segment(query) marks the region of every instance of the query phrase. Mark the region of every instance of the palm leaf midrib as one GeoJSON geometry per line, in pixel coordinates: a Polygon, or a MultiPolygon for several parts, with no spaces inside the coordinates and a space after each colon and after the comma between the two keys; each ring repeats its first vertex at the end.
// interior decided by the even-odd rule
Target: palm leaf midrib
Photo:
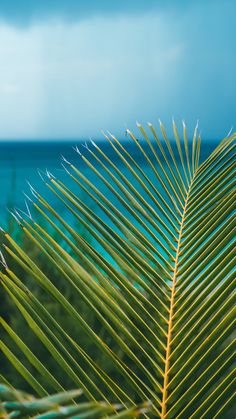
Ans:
{"type": "Polygon", "coordinates": [[[176,251],[174,261],[173,271],[171,292],[169,314],[167,334],[166,351],[164,372],[163,383],[162,397],[161,418],[164,419],[166,416],[167,410],[168,388],[169,381],[170,361],[171,348],[172,338],[173,320],[174,314],[175,298],[177,281],[178,273],[178,268],[179,260],[181,249],[185,219],[192,187],[193,186],[197,171],[196,171],[193,176],[188,186],[188,187],[184,204],[180,224],[177,241],[176,251]]]}

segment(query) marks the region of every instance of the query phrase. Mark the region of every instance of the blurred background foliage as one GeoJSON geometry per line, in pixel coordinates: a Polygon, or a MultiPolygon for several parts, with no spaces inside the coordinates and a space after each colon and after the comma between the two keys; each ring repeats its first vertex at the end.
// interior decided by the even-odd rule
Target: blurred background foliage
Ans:
{"type": "MultiPolygon", "coordinates": [[[[87,306],[84,301],[78,299],[73,290],[64,279],[62,273],[53,266],[37,247],[29,239],[18,225],[9,211],[6,211],[5,231],[15,238],[23,250],[41,267],[43,271],[51,280],[71,303],[95,329],[102,337],[104,334],[104,328],[97,320],[94,314],[87,306]]],[[[1,296],[0,315],[24,341],[39,358],[44,365],[51,371],[56,372],[58,380],[66,388],[71,388],[73,385],[70,379],[64,375],[63,371],[58,366],[40,341],[32,331],[18,309],[1,286],[1,296]]],[[[24,282],[37,298],[57,321],[63,329],[66,324],[66,327],[71,337],[78,339],[82,345],[87,347],[89,352],[93,354],[95,360],[99,357],[102,364],[101,353],[96,354],[96,350],[87,336],[82,329],[74,328],[74,325],[68,320],[68,316],[66,312],[62,312],[57,302],[48,297],[48,294],[43,291],[29,275],[24,270],[24,282]]],[[[20,388],[27,391],[31,390],[25,381],[12,365],[8,362],[4,356],[0,352],[0,369],[2,373],[15,388],[20,388]]],[[[20,358],[22,357],[22,351],[18,350],[3,328],[1,328],[1,337],[11,350],[20,358]]],[[[21,278],[23,272],[17,263],[8,255],[4,255],[7,264],[14,273],[21,278]]],[[[83,237],[88,243],[92,244],[92,239],[88,232],[82,227],[78,223],[74,223],[74,227],[79,235],[83,237]]],[[[50,233],[57,243],[67,250],[70,255],[74,256],[71,250],[56,231],[51,230],[50,233]]],[[[10,209],[14,207],[15,183],[14,170],[12,176],[12,187],[9,193],[7,208],[10,209]]],[[[32,210],[32,217],[39,222],[43,222],[39,214],[32,210]]],[[[5,242],[4,232],[0,230],[0,238],[1,244],[5,242]]],[[[38,372],[33,370],[28,362],[27,367],[37,377],[38,372]]],[[[4,267],[0,264],[0,271],[4,267]]]]}
{"type": "MultiPolygon", "coordinates": [[[[126,356],[110,336],[103,325],[85,301],[79,299],[73,288],[65,279],[60,271],[53,265],[48,263],[48,259],[41,251],[27,236],[9,211],[6,211],[6,220],[3,224],[6,228],[4,226],[4,231],[0,231],[0,237],[1,243],[6,243],[5,232],[10,234],[27,254],[42,270],[73,306],[93,329],[119,356],[119,358],[126,362],[135,371],[135,366],[126,356]]],[[[113,362],[108,360],[106,356],[91,342],[91,340],[84,331],[77,323],[75,327],[66,311],[62,311],[60,305],[45,292],[25,270],[23,271],[17,262],[8,255],[4,254],[4,257],[8,266],[23,282],[56,320],[61,327],[82,347],[101,368],[105,369],[106,373],[114,379],[119,379],[120,376],[115,367],[113,362]]],[[[49,371],[53,373],[61,385],[66,389],[70,389],[74,387],[74,383],[63,371],[30,328],[26,321],[12,300],[1,286],[1,296],[0,315],[10,326],[46,367],[49,371]]],[[[0,354],[0,369],[2,374],[15,388],[19,388],[23,391],[32,391],[32,389],[1,352],[0,354]]],[[[39,372],[35,369],[31,365],[6,332],[1,326],[1,338],[8,347],[26,366],[36,379],[40,377],[42,379],[39,372]]],[[[72,218],[69,223],[83,239],[90,245],[94,245],[93,238],[87,230],[72,218]]],[[[78,259],[78,257],[57,232],[47,224],[46,229],[56,241],[61,246],[73,257],[78,259]]],[[[9,197],[7,207],[10,211],[14,206],[14,173],[12,179],[12,189],[9,193],[9,197]]],[[[45,227],[45,221],[36,210],[30,208],[31,214],[34,220],[45,227]]],[[[132,389],[126,389],[126,383],[121,383],[124,389],[132,393],[132,389]]],[[[49,387],[46,381],[44,386],[49,392],[53,390],[49,387]]],[[[133,393],[133,395],[137,402],[141,401],[133,393]]],[[[103,393],[108,392],[104,386],[103,393]]],[[[2,265],[0,265],[0,270],[4,270],[2,265]]],[[[95,375],[92,379],[96,382],[95,375]]],[[[83,364],[80,358],[80,364],[83,364]]]]}

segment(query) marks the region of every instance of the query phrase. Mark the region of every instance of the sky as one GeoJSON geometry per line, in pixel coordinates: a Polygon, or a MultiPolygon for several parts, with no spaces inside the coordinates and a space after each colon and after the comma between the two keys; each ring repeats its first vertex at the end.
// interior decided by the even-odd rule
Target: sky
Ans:
{"type": "Polygon", "coordinates": [[[120,136],[124,135],[126,127],[133,128],[136,122],[157,124],[159,118],[168,126],[174,118],[178,124],[183,118],[192,130],[198,119],[203,136],[208,139],[218,139],[226,135],[232,126],[236,127],[236,82],[236,27],[235,23],[236,5],[235,0],[141,0],[65,0],[1,0],[0,5],[0,139],[76,139],[99,138],[101,129],[108,130],[120,136]]]}

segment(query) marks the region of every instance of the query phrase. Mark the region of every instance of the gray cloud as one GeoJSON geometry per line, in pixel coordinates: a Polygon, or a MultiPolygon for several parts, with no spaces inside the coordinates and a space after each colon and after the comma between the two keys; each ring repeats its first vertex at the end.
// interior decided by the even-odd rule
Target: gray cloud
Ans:
{"type": "Polygon", "coordinates": [[[110,14],[130,14],[128,13],[136,14],[146,12],[161,7],[165,4],[164,0],[134,0],[80,0],[1,0],[0,9],[0,17],[11,24],[22,25],[22,26],[34,23],[40,20],[44,20],[52,18],[59,18],[68,21],[73,21],[95,16],[102,16],[110,14]]]}
{"type": "MultiPolygon", "coordinates": [[[[1,0],[0,5],[0,19],[11,24],[23,27],[53,18],[71,22],[90,18],[95,16],[120,15],[134,15],[162,10],[176,11],[180,13],[185,12],[196,0],[107,0],[1,0]]],[[[198,4],[203,3],[219,2],[222,0],[198,0],[198,4]]]]}
{"type": "MultiPolygon", "coordinates": [[[[27,15],[27,20],[32,23],[23,29],[6,21],[0,25],[0,111],[1,117],[0,138],[60,138],[98,136],[102,127],[123,136],[125,124],[133,126],[136,119],[144,123],[149,120],[153,122],[160,117],[168,125],[173,115],[176,120],[185,118],[191,129],[199,117],[204,137],[213,138],[223,136],[236,121],[235,94],[236,55],[235,50],[236,29],[234,21],[236,5],[232,0],[219,1],[188,2],[188,6],[181,1],[182,9],[171,7],[172,2],[156,10],[154,5],[160,2],[145,1],[138,5],[133,13],[129,1],[129,13],[125,11],[124,2],[110,1],[108,5],[120,4],[116,9],[108,9],[107,14],[103,14],[95,8],[87,18],[68,22],[67,18],[47,20],[40,19],[36,12],[27,15]],[[35,13],[38,17],[35,21],[32,17],[35,13]],[[154,8],[144,7],[147,3],[154,8]]],[[[71,1],[58,1],[57,13],[51,8],[50,17],[64,16],[63,8],[71,1]]],[[[43,13],[49,17],[49,5],[53,4],[48,0],[43,13]]],[[[32,3],[30,4],[41,4],[40,0],[32,3]]],[[[23,14],[24,7],[17,15],[23,14]]]]}

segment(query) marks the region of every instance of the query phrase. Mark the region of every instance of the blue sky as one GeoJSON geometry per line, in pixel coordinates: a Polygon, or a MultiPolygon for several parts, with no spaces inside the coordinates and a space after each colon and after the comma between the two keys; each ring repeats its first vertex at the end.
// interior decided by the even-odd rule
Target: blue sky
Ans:
{"type": "Polygon", "coordinates": [[[236,72],[236,27],[235,22],[236,6],[233,0],[164,1],[152,0],[135,1],[119,0],[43,0],[39,1],[25,0],[0,0],[0,139],[46,139],[99,137],[101,129],[107,129],[119,135],[123,135],[126,125],[132,128],[137,120],[143,123],[150,121],[154,123],[160,118],[167,126],[173,117],[178,121],[184,118],[192,130],[198,118],[203,136],[207,138],[220,138],[228,133],[232,125],[236,126],[236,108],[235,104],[236,90],[235,76],[236,72]]]}

